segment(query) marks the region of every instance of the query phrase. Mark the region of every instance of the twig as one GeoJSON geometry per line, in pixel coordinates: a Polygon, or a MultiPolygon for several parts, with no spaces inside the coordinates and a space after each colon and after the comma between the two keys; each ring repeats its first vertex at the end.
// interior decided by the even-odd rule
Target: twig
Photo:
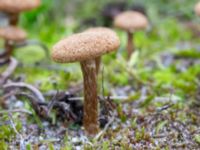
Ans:
{"type": "Polygon", "coordinates": [[[36,88],[33,86],[23,82],[19,82],[15,83],[8,83],[3,86],[4,89],[11,88],[26,88],[31,91],[34,95],[35,96],[36,96],[40,103],[41,102],[45,102],[45,99],[41,92],[36,88]]]}
{"type": "MultiPolygon", "coordinates": [[[[99,96],[99,99],[102,101],[104,101],[108,99],[113,100],[118,100],[121,101],[119,100],[124,101],[129,99],[129,97],[125,96],[110,96],[102,97],[104,96],[99,96]]],[[[83,101],[84,99],[84,97],[70,97],[72,98],[68,98],[68,100],[73,101],[83,101]]]]}
{"type": "MultiPolygon", "coordinates": [[[[98,96],[98,97],[100,101],[104,101],[108,99],[113,100],[123,101],[123,102],[131,100],[130,99],[130,97],[128,96],[103,96],[102,95],[98,96]]],[[[84,97],[69,97],[68,100],[71,101],[83,101],[84,99],[84,97]]],[[[51,97],[57,94],[57,91],[50,91],[50,92],[43,94],[46,96],[51,97]]],[[[62,91],[58,93],[63,93],[64,96],[64,91],[62,91]]],[[[70,92],[66,92],[70,94],[72,93],[70,92]]],[[[76,94],[74,92],[71,94],[76,94]]]]}
{"type": "Polygon", "coordinates": [[[108,128],[112,123],[115,119],[115,117],[113,114],[112,117],[109,121],[105,126],[103,130],[102,130],[96,135],[94,139],[97,140],[106,132],[108,128]]]}
{"type": "Polygon", "coordinates": [[[5,100],[14,95],[17,93],[17,90],[14,90],[10,91],[7,93],[3,95],[1,99],[4,100],[5,100]]]}
{"type": "Polygon", "coordinates": [[[56,138],[51,138],[42,140],[38,141],[41,143],[47,143],[60,142],[60,139],[56,138]]]}
{"type": "Polygon", "coordinates": [[[0,114],[15,113],[26,113],[31,115],[33,113],[25,109],[13,109],[11,110],[4,110],[0,111],[0,114]]]}
{"type": "Polygon", "coordinates": [[[170,132],[167,134],[163,133],[163,134],[152,135],[153,138],[165,138],[169,136],[171,136],[175,133],[172,132],[170,132]]]}
{"type": "Polygon", "coordinates": [[[18,64],[17,60],[16,59],[11,57],[10,60],[10,62],[8,67],[0,76],[0,85],[4,83],[5,83],[5,82],[11,75],[15,70],[18,64]]]}
{"type": "Polygon", "coordinates": [[[56,96],[55,94],[49,103],[47,107],[48,109],[47,113],[49,116],[49,114],[53,107],[57,99],[59,92],[57,90],[56,96]]]}
{"type": "Polygon", "coordinates": [[[16,134],[19,136],[20,140],[20,150],[26,150],[26,146],[25,141],[21,134],[17,131],[16,126],[13,121],[12,114],[8,113],[10,114],[8,115],[10,120],[10,124],[16,134]]]}
{"type": "Polygon", "coordinates": [[[18,64],[18,62],[15,58],[11,57],[10,60],[10,62],[8,68],[7,67],[6,71],[4,71],[1,75],[1,77],[6,78],[8,78],[13,72],[16,68],[18,64]]]}
{"type": "MultiPolygon", "coordinates": [[[[50,116],[48,116],[46,107],[42,107],[39,103],[40,103],[35,97],[31,95],[26,93],[20,92],[21,93],[16,93],[16,95],[20,96],[24,96],[28,98],[30,101],[33,108],[36,113],[37,114],[42,117],[48,118],[50,116]]],[[[46,103],[42,102],[42,103],[48,105],[46,103]]]]}
{"type": "Polygon", "coordinates": [[[173,104],[169,104],[165,105],[162,107],[156,109],[157,113],[161,112],[170,108],[175,105],[173,104]]]}

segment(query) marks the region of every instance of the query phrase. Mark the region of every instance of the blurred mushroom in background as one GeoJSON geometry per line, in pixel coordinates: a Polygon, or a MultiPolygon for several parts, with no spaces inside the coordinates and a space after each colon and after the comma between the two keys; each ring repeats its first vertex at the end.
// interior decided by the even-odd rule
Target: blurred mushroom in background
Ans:
{"type": "Polygon", "coordinates": [[[199,2],[195,5],[194,10],[196,15],[199,16],[200,16],[200,2],[199,2]]]}
{"type": "Polygon", "coordinates": [[[115,17],[114,22],[114,26],[123,30],[127,32],[127,43],[128,59],[130,58],[135,48],[134,46],[133,39],[133,35],[136,31],[141,30],[143,30],[147,28],[148,24],[148,20],[146,16],[141,13],[134,11],[125,11],[115,17]]]}
{"type": "MultiPolygon", "coordinates": [[[[8,25],[15,26],[17,26],[19,18],[20,13],[24,11],[28,11],[33,9],[39,7],[40,3],[40,0],[6,0],[0,0],[0,11],[7,15],[9,20],[9,21],[8,25]]],[[[9,59],[11,55],[14,48],[13,41],[10,39],[5,39],[5,45],[4,43],[5,53],[4,51],[1,55],[0,53],[0,58],[2,58],[9,59]]],[[[11,28],[6,28],[9,29],[14,29],[13,27],[11,28]]],[[[12,30],[8,30],[9,32],[12,30]]],[[[13,33],[9,33],[7,34],[11,34],[13,33]]],[[[14,33],[16,33],[15,31],[14,33]]],[[[13,36],[15,36],[14,34],[13,36]]]]}
{"type": "Polygon", "coordinates": [[[130,10],[137,11],[145,15],[146,15],[146,11],[144,6],[142,4],[136,3],[131,3],[131,4],[127,2],[121,1],[117,1],[115,2],[111,2],[104,5],[100,11],[97,16],[93,16],[86,18],[83,20],[81,22],[80,30],[83,30],[84,28],[100,26],[111,27],[115,16],[119,14],[124,11],[130,10]]]}

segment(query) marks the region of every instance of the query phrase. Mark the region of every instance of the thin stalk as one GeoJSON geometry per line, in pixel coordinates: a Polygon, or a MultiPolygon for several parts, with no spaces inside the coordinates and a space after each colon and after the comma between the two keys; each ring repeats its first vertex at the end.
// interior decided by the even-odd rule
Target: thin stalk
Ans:
{"type": "Polygon", "coordinates": [[[81,62],[81,66],[83,75],[84,83],[84,115],[83,122],[85,130],[88,135],[95,135],[97,134],[99,130],[98,113],[98,106],[97,87],[97,83],[96,76],[97,78],[96,71],[96,64],[95,60],[87,60],[81,62]]]}
{"type": "Polygon", "coordinates": [[[98,75],[100,68],[101,61],[101,57],[97,57],[95,60],[96,66],[96,74],[98,75]]]}
{"type": "MultiPolygon", "coordinates": [[[[4,44],[5,49],[5,53],[3,54],[1,54],[1,58],[3,56],[4,57],[5,55],[6,59],[9,59],[13,52],[14,47],[13,43],[7,40],[5,40],[5,46],[4,44]]],[[[9,15],[9,25],[14,26],[16,26],[18,23],[19,18],[19,14],[17,13],[12,13],[10,14],[9,15]]]]}
{"type": "Polygon", "coordinates": [[[133,38],[133,33],[131,32],[127,32],[127,41],[128,39],[127,44],[127,50],[128,54],[128,58],[129,60],[131,56],[134,51],[134,47],[133,38]]]}

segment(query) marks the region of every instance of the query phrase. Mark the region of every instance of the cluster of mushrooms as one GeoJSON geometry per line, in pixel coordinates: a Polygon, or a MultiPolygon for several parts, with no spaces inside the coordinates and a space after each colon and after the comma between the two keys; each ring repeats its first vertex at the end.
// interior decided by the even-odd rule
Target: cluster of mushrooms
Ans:
{"type": "Polygon", "coordinates": [[[2,24],[0,26],[0,38],[4,39],[5,40],[5,44],[4,47],[5,51],[4,52],[0,54],[0,59],[9,60],[12,54],[14,48],[14,44],[23,42],[27,38],[27,34],[24,30],[17,27],[18,22],[20,13],[22,12],[31,10],[38,7],[40,4],[40,0],[0,0],[0,11],[2,18],[0,18],[2,20],[4,20],[2,24]]]}
{"type": "MultiPolygon", "coordinates": [[[[56,44],[54,46],[51,54],[52,60],[58,63],[66,63],[79,62],[81,67],[84,83],[84,116],[83,123],[85,131],[89,135],[95,135],[99,132],[98,111],[97,78],[100,68],[101,59],[102,55],[112,52],[118,49],[120,45],[120,40],[115,31],[109,28],[103,27],[97,27],[93,28],[90,28],[80,33],[74,34],[60,41],[56,44]]],[[[30,10],[39,6],[40,4],[40,0],[0,0],[0,11],[5,15],[9,16],[8,26],[7,24],[4,28],[0,26],[0,37],[5,40],[5,52],[0,54],[0,58],[3,57],[10,58],[13,48],[14,43],[23,41],[26,37],[26,32],[16,26],[18,21],[19,14],[23,11],[30,10]]],[[[133,35],[136,31],[147,28],[148,24],[148,20],[145,15],[139,12],[133,11],[126,11],[117,15],[114,19],[114,26],[123,30],[127,32],[127,54],[128,60],[134,51],[133,35]]],[[[200,16],[200,4],[199,2],[195,8],[196,13],[200,16]]]]}
{"type": "Polygon", "coordinates": [[[0,0],[0,38],[4,40],[4,51],[0,53],[0,65],[2,65],[6,64],[12,60],[11,57],[14,49],[17,48],[29,45],[37,45],[41,47],[45,52],[46,56],[48,56],[48,49],[45,44],[37,40],[28,40],[26,31],[25,31],[17,26],[19,21],[20,15],[22,13],[26,11],[29,11],[39,7],[41,3],[41,0],[0,0]]]}

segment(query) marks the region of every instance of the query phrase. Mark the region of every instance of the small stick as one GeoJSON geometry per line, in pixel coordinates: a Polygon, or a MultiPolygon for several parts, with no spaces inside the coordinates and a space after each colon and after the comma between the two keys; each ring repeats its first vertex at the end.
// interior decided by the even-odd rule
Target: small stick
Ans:
{"type": "MultiPolygon", "coordinates": [[[[24,96],[28,98],[30,101],[33,108],[37,115],[38,114],[40,116],[48,118],[47,114],[47,110],[43,107],[42,107],[38,104],[40,103],[36,97],[35,97],[31,95],[26,93],[20,92],[21,93],[16,93],[16,95],[20,96],[24,96]],[[42,109],[43,108],[45,109],[42,109]]],[[[42,103],[46,104],[44,102],[40,102],[42,103]]]]}
{"type": "Polygon", "coordinates": [[[10,59],[10,63],[8,67],[5,72],[2,73],[1,76],[2,77],[6,78],[10,76],[13,72],[17,66],[18,63],[16,59],[12,57],[10,59]]]}
{"type": "Polygon", "coordinates": [[[96,135],[94,139],[97,140],[106,132],[108,128],[112,123],[115,119],[115,117],[113,114],[112,117],[106,125],[103,130],[102,130],[96,135]]]}
{"type": "Polygon", "coordinates": [[[5,100],[12,96],[16,94],[17,90],[14,90],[10,91],[1,97],[2,100],[5,100]]]}
{"type": "Polygon", "coordinates": [[[165,105],[162,107],[156,109],[157,113],[161,112],[170,108],[175,105],[173,104],[169,104],[165,105]]]}
{"type": "MultiPolygon", "coordinates": [[[[102,102],[103,101],[107,99],[114,100],[123,100],[124,101],[129,99],[129,97],[125,96],[108,96],[103,98],[101,95],[99,98],[102,102]]],[[[68,100],[73,101],[83,101],[84,99],[84,97],[70,97],[72,98],[68,98],[68,100]]]]}
{"type": "Polygon", "coordinates": [[[26,113],[30,115],[33,113],[25,109],[13,109],[11,110],[4,110],[0,111],[0,114],[15,113],[26,113]]]}
{"type": "Polygon", "coordinates": [[[57,91],[56,95],[53,96],[53,97],[47,106],[48,110],[47,113],[49,116],[49,114],[53,107],[57,99],[59,92],[57,91]]]}
{"type": "Polygon", "coordinates": [[[41,102],[45,102],[45,99],[41,92],[36,88],[33,86],[29,84],[22,82],[17,82],[15,83],[8,83],[3,86],[4,89],[11,88],[26,88],[31,91],[34,95],[35,96],[36,96],[40,103],[41,102]]]}
{"type": "Polygon", "coordinates": [[[25,141],[21,134],[17,131],[15,123],[13,121],[12,114],[9,114],[10,124],[14,131],[20,138],[20,150],[26,150],[26,146],[25,141]]]}
{"type": "Polygon", "coordinates": [[[18,64],[17,60],[15,58],[11,57],[10,60],[9,66],[8,67],[0,76],[0,85],[4,83],[5,83],[5,82],[11,75],[15,70],[18,64]]]}
{"type": "MultiPolygon", "coordinates": [[[[100,99],[98,100],[103,101],[108,99],[113,100],[119,100],[120,102],[120,100],[124,102],[127,101],[129,101],[130,97],[128,96],[104,96],[102,95],[97,97],[100,99]]],[[[73,101],[82,101],[85,99],[82,97],[69,97],[68,100],[73,101]]],[[[57,91],[50,91],[52,92],[48,92],[43,95],[50,97],[51,96],[53,96],[57,94],[57,91]]],[[[67,93],[71,94],[75,94],[75,92],[71,92],[70,90],[65,93],[67,93]]],[[[60,92],[64,93],[66,92],[63,91],[59,92],[62,93],[60,92]]]]}

